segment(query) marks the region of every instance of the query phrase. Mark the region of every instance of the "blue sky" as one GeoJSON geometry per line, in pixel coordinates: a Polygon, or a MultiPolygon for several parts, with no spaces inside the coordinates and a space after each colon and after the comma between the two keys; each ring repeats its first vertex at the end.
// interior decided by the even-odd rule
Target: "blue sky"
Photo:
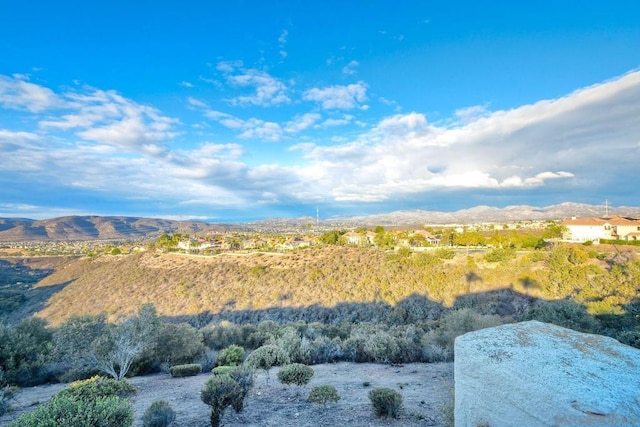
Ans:
{"type": "Polygon", "coordinates": [[[635,1],[440,2],[422,1],[190,1],[182,3],[159,1],[14,1],[4,5],[0,20],[0,216],[39,218],[85,214],[196,218],[217,221],[244,221],[269,217],[314,216],[318,206],[322,217],[357,215],[412,209],[451,211],[481,205],[502,206],[524,204],[543,206],[567,201],[639,207],[638,167],[640,154],[640,3],[635,1]]]}

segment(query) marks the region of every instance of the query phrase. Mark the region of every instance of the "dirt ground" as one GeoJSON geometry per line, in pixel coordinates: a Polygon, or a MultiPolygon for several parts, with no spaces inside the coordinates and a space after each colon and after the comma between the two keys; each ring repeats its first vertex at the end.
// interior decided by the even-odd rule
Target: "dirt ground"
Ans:
{"type": "MultiPolygon", "coordinates": [[[[255,386],[246,402],[244,411],[238,415],[229,407],[225,412],[221,422],[225,426],[276,426],[289,427],[307,426],[311,427],[332,426],[350,427],[361,426],[444,426],[443,408],[453,404],[453,363],[389,365],[372,364],[338,363],[313,366],[314,376],[309,385],[302,389],[294,386],[286,387],[277,381],[277,368],[271,369],[269,383],[263,370],[258,372],[255,386]],[[379,419],[374,416],[367,392],[376,387],[391,387],[403,395],[404,413],[400,419],[379,419]],[[324,406],[307,402],[306,397],[313,386],[325,384],[334,385],[342,399],[336,403],[324,406]]],[[[194,427],[209,427],[210,408],[200,400],[200,390],[211,374],[202,374],[193,377],[172,378],[167,374],[156,374],[129,379],[137,388],[137,394],[131,398],[135,411],[135,427],[142,427],[141,418],[145,410],[156,400],[166,400],[177,413],[175,426],[194,427]]],[[[67,385],[56,384],[21,389],[11,403],[12,411],[0,418],[0,425],[6,425],[21,414],[31,411],[67,385]]]]}

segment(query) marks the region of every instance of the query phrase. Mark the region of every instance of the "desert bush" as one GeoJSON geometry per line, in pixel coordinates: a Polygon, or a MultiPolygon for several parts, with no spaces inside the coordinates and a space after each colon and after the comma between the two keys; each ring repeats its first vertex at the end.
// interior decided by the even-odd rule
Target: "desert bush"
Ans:
{"type": "Polygon", "coordinates": [[[320,385],[314,387],[310,392],[308,399],[309,402],[317,403],[325,405],[331,402],[337,402],[340,398],[336,388],[331,385],[320,385]]]}
{"type": "Polygon", "coordinates": [[[484,260],[488,262],[504,262],[516,258],[516,250],[513,248],[496,248],[487,252],[484,256],[484,260]]]}
{"type": "Polygon", "coordinates": [[[537,320],[543,322],[549,323],[583,332],[589,332],[594,333],[599,330],[599,324],[596,318],[588,313],[584,306],[572,300],[558,300],[556,301],[539,301],[529,307],[523,316],[523,320],[537,320]]]}
{"type": "Polygon", "coordinates": [[[438,322],[438,327],[427,332],[421,339],[422,357],[427,361],[451,361],[453,358],[453,346],[455,338],[465,333],[490,327],[497,326],[503,324],[502,320],[499,316],[479,314],[468,308],[463,308],[451,312],[438,322]]]}
{"type": "Polygon", "coordinates": [[[397,418],[400,416],[403,406],[403,402],[402,395],[398,392],[392,389],[382,387],[384,388],[377,388],[370,391],[368,395],[373,407],[376,416],[381,417],[388,417],[397,418]]]}
{"type": "Polygon", "coordinates": [[[332,339],[326,336],[322,336],[311,340],[305,336],[301,340],[299,356],[300,361],[309,365],[325,363],[333,363],[344,359],[344,353],[341,346],[340,338],[336,338],[332,339]]]}
{"type": "Polygon", "coordinates": [[[239,399],[242,394],[242,388],[235,380],[228,375],[213,376],[206,382],[201,391],[201,400],[212,408],[210,419],[211,427],[218,427],[224,411],[227,407],[232,405],[235,400],[239,399]]]}
{"type": "Polygon", "coordinates": [[[229,346],[222,350],[216,362],[216,365],[221,366],[235,366],[239,365],[242,360],[244,353],[244,349],[240,346],[234,344],[229,346]]]}
{"type": "Polygon", "coordinates": [[[213,374],[216,375],[225,375],[230,373],[235,367],[233,366],[216,366],[212,371],[213,374]]]}
{"type": "Polygon", "coordinates": [[[203,336],[203,341],[206,346],[212,349],[221,350],[234,344],[241,345],[244,341],[243,332],[243,328],[227,321],[224,321],[217,324],[207,326],[201,329],[203,336]]]}
{"type": "Polygon", "coordinates": [[[202,371],[205,372],[211,371],[216,365],[216,362],[219,356],[219,352],[215,350],[209,349],[196,361],[202,366],[202,371]]]}
{"type": "Polygon", "coordinates": [[[374,362],[379,363],[384,363],[399,362],[401,349],[396,338],[392,336],[386,331],[379,331],[369,336],[366,340],[363,348],[369,359],[374,362]]]}
{"type": "Polygon", "coordinates": [[[254,384],[255,370],[252,368],[245,366],[236,366],[228,374],[240,387],[240,391],[232,401],[232,406],[236,412],[241,412],[244,406],[244,402],[254,384]]]}
{"type": "Polygon", "coordinates": [[[433,253],[436,258],[441,259],[448,259],[446,260],[453,259],[455,256],[455,252],[453,249],[441,248],[439,249],[438,249],[433,253]]]}
{"type": "Polygon", "coordinates": [[[157,338],[156,351],[157,358],[162,362],[172,365],[190,363],[200,358],[206,351],[203,341],[202,334],[194,327],[187,323],[182,323],[178,324],[166,323],[161,329],[157,338]]]}
{"type": "Polygon", "coordinates": [[[615,338],[620,342],[627,345],[640,349],[640,332],[633,330],[628,331],[622,331],[617,334],[615,338]]]}
{"type": "Polygon", "coordinates": [[[154,401],[145,412],[142,418],[143,427],[168,427],[176,420],[176,413],[171,407],[169,403],[163,400],[154,401]]]}
{"type": "Polygon", "coordinates": [[[307,385],[313,376],[314,372],[312,368],[308,366],[302,364],[296,363],[295,363],[282,367],[277,376],[280,382],[288,385],[293,384],[299,386],[303,386],[307,385]]]}
{"type": "Polygon", "coordinates": [[[255,369],[263,369],[267,375],[267,382],[269,377],[269,370],[274,366],[280,366],[289,363],[290,359],[286,351],[275,345],[266,345],[257,349],[250,353],[245,362],[246,365],[255,369]]]}
{"type": "Polygon", "coordinates": [[[299,332],[293,326],[285,326],[277,329],[273,337],[267,343],[276,345],[282,349],[287,353],[289,360],[299,360],[300,356],[301,336],[299,332]]]}
{"type": "Polygon", "coordinates": [[[98,315],[73,315],[55,330],[53,335],[53,339],[55,347],[54,355],[54,359],[58,364],[59,368],[62,373],[58,379],[61,381],[70,381],[78,379],[86,378],[95,372],[89,360],[89,355],[92,350],[92,344],[102,333],[106,326],[106,315],[102,314],[98,315]]]}
{"type": "Polygon", "coordinates": [[[32,317],[24,320],[14,327],[10,328],[0,324],[0,366],[4,371],[6,383],[22,386],[31,386],[44,383],[50,379],[46,367],[51,358],[53,346],[53,334],[46,326],[46,320],[32,317]]]}
{"type": "Polygon", "coordinates": [[[9,426],[12,427],[128,427],[133,424],[134,416],[134,409],[128,400],[113,396],[87,400],[76,399],[68,396],[54,396],[50,401],[36,409],[32,412],[21,416],[9,426]]]}
{"type": "Polygon", "coordinates": [[[75,381],[66,388],[60,391],[56,396],[70,398],[83,401],[89,401],[101,398],[110,397],[115,397],[124,398],[136,393],[136,388],[126,380],[117,380],[100,376],[95,376],[85,380],[75,381]]]}
{"type": "Polygon", "coordinates": [[[183,364],[181,365],[176,365],[172,366],[169,370],[172,377],[178,377],[193,376],[197,375],[202,372],[202,365],[198,364],[183,364]]]}

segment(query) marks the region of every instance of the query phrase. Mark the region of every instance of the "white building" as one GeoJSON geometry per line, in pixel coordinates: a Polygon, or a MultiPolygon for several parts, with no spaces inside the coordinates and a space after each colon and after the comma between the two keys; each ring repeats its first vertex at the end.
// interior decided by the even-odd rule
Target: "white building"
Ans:
{"type": "Polygon", "coordinates": [[[564,239],[578,242],[595,241],[602,239],[619,240],[640,240],[640,219],[617,216],[609,218],[573,218],[565,220],[562,224],[567,228],[564,239]]]}

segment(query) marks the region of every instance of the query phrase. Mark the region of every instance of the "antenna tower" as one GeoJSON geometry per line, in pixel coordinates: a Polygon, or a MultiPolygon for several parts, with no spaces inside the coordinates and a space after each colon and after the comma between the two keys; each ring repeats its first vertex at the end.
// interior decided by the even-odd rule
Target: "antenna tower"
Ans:
{"type": "Polygon", "coordinates": [[[608,218],[609,216],[609,209],[608,200],[605,200],[605,218],[608,218]]]}

